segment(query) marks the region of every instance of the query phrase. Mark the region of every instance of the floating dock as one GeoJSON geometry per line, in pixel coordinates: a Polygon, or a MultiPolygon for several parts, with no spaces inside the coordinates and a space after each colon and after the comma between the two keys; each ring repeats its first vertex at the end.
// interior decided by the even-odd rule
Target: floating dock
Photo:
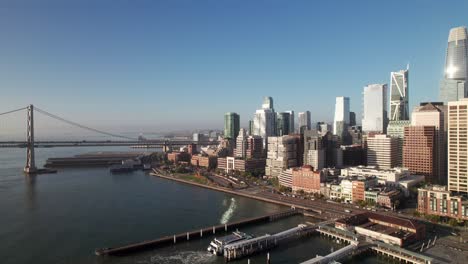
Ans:
{"type": "Polygon", "coordinates": [[[274,221],[280,219],[291,216],[301,214],[300,211],[293,208],[282,212],[265,215],[258,217],[249,218],[222,225],[217,225],[200,229],[164,237],[158,239],[141,242],[118,247],[97,249],[95,250],[95,254],[99,256],[104,255],[123,255],[139,251],[171,245],[193,239],[199,239],[205,236],[214,235],[218,232],[225,232],[232,231],[239,227],[257,223],[274,221]]]}

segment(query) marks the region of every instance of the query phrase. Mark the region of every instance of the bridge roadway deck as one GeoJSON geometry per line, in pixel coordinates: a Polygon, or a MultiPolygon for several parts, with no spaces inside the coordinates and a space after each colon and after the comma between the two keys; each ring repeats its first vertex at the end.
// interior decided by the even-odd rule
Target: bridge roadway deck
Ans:
{"type": "MultiPolygon", "coordinates": [[[[109,141],[111,140],[103,141],[90,141],[84,140],[82,141],[35,141],[35,147],[75,147],[98,146],[133,146],[152,147],[175,146],[182,146],[187,145],[193,143],[200,145],[218,145],[220,141],[205,141],[199,142],[187,140],[165,140],[143,141],[109,141]]],[[[27,147],[27,141],[0,141],[0,148],[23,148],[27,147]]]]}
{"type": "Polygon", "coordinates": [[[180,242],[188,241],[191,239],[201,238],[204,236],[214,235],[218,232],[226,232],[230,230],[234,231],[236,228],[247,225],[257,223],[272,221],[286,217],[302,213],[298,210],[290,209],[281,212],[250,218],[244,219],[230,223],[203,228],[170,236],[166,236],[158,239],[141,242],[118,247],[97,249],[95,251],[95,255],[122,255],[151,248],[155,248],[180,242]]]}

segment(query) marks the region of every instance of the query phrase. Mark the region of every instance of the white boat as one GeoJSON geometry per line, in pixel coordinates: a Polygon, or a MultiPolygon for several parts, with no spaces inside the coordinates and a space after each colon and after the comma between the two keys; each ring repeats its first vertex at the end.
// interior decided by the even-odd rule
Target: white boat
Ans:
{"type": "Polygon", "coordinates": [[[236,231],[230,235],[219,238],[215,238],[214,240],[210,242],[210,244],[207,249],[207,250],[215,255],[223,255],[225,246],[235,242],[253,238],[253,236],[242,232],[236,231]]]}

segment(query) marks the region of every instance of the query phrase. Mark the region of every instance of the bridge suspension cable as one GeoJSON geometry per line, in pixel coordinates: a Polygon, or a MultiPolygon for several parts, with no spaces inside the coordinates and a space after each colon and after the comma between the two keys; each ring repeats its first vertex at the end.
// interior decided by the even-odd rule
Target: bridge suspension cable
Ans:
{"type": "Polygon", "coordinates": [[[0,113],[0,117],[2,115],[4,115],[20,111],[27,109],[27,107],[25,107],[18,109],[9,111],[2,113],[0,113]]]}
{"type": "Polygon", "coordinates": [[[36,107],[35,106],[35,110],[40,113],[52,118],[66,123],[83,129],[94,132],[104,135],[131,140],[139,140],[136,138],[134,138],[121,135],[115,134],[85,126],[69,120],[63,118],[36,107]]]}

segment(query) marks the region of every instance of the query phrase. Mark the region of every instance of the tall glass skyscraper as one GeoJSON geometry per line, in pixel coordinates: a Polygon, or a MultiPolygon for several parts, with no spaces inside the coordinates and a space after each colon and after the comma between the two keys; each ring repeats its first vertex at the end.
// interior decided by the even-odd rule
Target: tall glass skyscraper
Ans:
{"type": "Polygon", "coordinates": [[[387,98],[387,84],[371,84],[364,87],[363,97],[364,101],[362,127],[363,132],[371,132],[386,133],[387,123],[388,125],[387,98]]]}
{"type": "Polygon", "coordinates": [[[290,117],[291,119],[290,113],[286,112],[281,112],[277,114],[277,136],[279,136],[288,135],[290,131],[290,117]]]}
{"type": "Polygon", "coordinates": [[[450,30],[448,41],[448,45],[446,54],[446,58],[444,78],[441,82],[440,87],[440,100],[444,102],[445,104],[450,101],[457,101],[468,96],[468,86],[467,82],[468,76],[468,44],[467,31],[466,27],[457,27],[450,30]]]}
{"type": "Polygon", "coordinates": [[[240,117],[237,113],[231,112],[229,112],[225,114],[224,119],[224,134],[225,138],[234,139],[236,139],[239,133],[240,127],[240,117]]]}
{"type": "Polygon", "coordinates": [[[336,97],[335,112],[333,128],[333,134],[342,137],[345,130],[347,130],[347,126],[349,125],[350,117],[350,101],[349,97],[336,97]]]}
{"type": "Polygon", "coordinates": [[[298,114],[298,118],[299,128],[298,126],[299,131],[301,134],[306,130],[310,130],[311,128],[311,115],[310,111],[306,111],[304,112],[299,112],[298,114]]]}
{"type": "Polygon", "coordinates": [[[389,120],[392,121],[409,120],[408,89],[408,69],[406,70],[401,70],[397,72],[391,72],[390,97],[390,113],[389,120]]]}

